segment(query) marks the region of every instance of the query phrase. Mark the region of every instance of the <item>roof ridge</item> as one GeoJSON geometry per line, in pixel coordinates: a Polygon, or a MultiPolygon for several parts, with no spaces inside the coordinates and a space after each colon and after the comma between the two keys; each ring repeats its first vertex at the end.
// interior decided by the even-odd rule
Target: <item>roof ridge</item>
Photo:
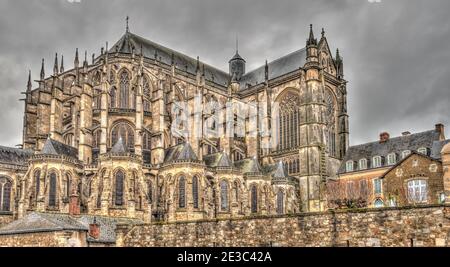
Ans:
{"type": "MultiPolygon", "coordinates": [[[[425,131],[409,134],[411,135],[403,136],[399,136],[393,137],[388,139],[388,141],[392,140],[401,139],[403,137],[412,136],[426,133],[435,132],[435,130],[427,130],[429,131],[425,131]]],[[[366,146],[366,145],[379,143],[379,141],[371,141],[373,142],[369,142],[356,145],[350,146],[349,149],[351,148],[355,148],[361,146],[366,146]]]]}
{"type": "MultiPolygon", "coordinates": [[[[139,38],[143,40],[144,41],[152,43],[154,45],[164,49],[170,50],[170,52],[172,52],[176,55],[180,56],[185,57],[191,60],[195,61],[198,59],[192,58],[192,57],[168,47],[141,36],[133,33],[127,33],[129,34],[133,37],[139,38]]],[[[221,72],[229,76],[229,73],[223,70],[213,66],[200,60],[198,61],[206,67],[209,67],[216,70],[221,72]]],[[[122,37],[116,44],[122,40],[124,38],[122,37]]]]}

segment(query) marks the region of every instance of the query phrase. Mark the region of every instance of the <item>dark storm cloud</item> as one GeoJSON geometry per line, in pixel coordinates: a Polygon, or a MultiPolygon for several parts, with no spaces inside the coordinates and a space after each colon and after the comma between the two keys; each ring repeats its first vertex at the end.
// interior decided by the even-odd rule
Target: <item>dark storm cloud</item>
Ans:
{"type": "Polygon", "coordinates": [[[21,97],[20,92],[25,90],[28,68],[32,69],[33,79],[37,79],[42,56],[46,59],[46,73],[51,74],[54,53],[64,54],[66,69],[72,67],[74,49],[88,50],[89,59],[92,53],[98,53],[107,40],[112,45],[125,31],[125,16],[130,15],[130,31],[194,57],[198,55],[204,61],[227,71],[227,61],[234,54],[235,36],[239,35],[239,52],[247,61],[249,70],[262,65],[266,59],[272,60],[303,47],[307,36],[309,23],[314,23],[316,35],[320,35],[320,28],[324,26],[332,51],[339,47],[344,57],[346,77],[348,82],[350,124],[352,144],[374,140],[380,131],[388,131],[395,136],[405,130],[416,131],[431,129],[436,122],[442,122],[450,127],[450,82],[448,45],[450,41],[450,20],[447,13],[450,8],[450,2],[446,0],[382,0],[381,4],[363,0],[304,1],[294,0],[265,1],[261,0],[222,1],[202,0],[114,1],[100,0],[82,1],[52,0],[31,1],[1,0],[0,5],[0,72],[2,96],[0,100],[0,144],[12,146],[21,142],[23,106],[17,99],[21,97]]]}

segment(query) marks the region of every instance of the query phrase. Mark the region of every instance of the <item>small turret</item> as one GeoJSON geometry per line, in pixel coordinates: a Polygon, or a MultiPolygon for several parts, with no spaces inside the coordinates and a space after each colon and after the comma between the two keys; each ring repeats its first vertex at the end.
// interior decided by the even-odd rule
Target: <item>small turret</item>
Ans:
{"type": "Polygon", "coordinates": [[[313,30],[313,26],[314,25],[310,24],[310,32],[309,37],[306,42],[307,56],[307,64],[311,66],[314,65],[318,65],[318,60],[319,62],[318,55],[318,45],[317,40],[314,36],[313,30]]]}
{"type": "Polygon", "coordinates": [[[245,73],[245,67],[246,61],[239,55],[238,50],[238,40],[236,40],[236,52],[235,54],[229,62],[229,73],[232,78],[231,81],[234,82],[239,81],[241,78],[245,73]]]}

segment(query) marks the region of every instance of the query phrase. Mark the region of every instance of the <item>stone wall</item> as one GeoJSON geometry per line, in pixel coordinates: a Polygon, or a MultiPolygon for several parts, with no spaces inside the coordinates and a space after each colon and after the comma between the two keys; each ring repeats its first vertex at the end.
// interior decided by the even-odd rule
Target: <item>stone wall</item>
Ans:
{"type": "Polygon", "coordinates": [[[14,220],[14,217],[12,213],[8,213],[6,214],[0,214],[0,228],[8,224],[14,220]]]}
{"type": "Polygon", "coordinates": [[[450,205],[436,205],[431,206],[344,211],[300,214],[278,217],[263,217],[240,219],[160,224],[156,223],[136,226],[118,225],[117,230],[117,246],[303,246],[405,246],[450,246],[450,205]]]}

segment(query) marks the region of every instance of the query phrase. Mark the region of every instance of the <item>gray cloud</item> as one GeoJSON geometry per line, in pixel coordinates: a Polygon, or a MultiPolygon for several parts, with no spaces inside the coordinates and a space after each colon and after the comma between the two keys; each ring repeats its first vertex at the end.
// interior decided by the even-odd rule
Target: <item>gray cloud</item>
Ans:
{"type": "Polygon", "coordinates": [[[265,59],[272,60],[305,46],[309,23],[314,23],[316,35],[320,35],[320,28],[324,26],[332,51],[339,47],[344,57],[346,76],[348,82],[351,144],[372,141],[382,130],[398,136],[403,130],[418,131],[430,129],[438,121],[450,126],[450,77],[448,45],[450,41],[450,20],[447,13],[450,8],[450,2],[446,0],[383,0],[380,4],[362,0],[313,1],[285,0],[274,1],[258,0],[233,0],[229,1],[197,0],[146,1],[104,0],[83,0],[79,3],[63,0],[2,0],[0,4],[0,72],[2,96],[0,100],[0,144],[12,146],[21,143],[23,106],[18,100],[25,89],[28,68],[32,70],[33,78],[38,78],[41,57],[47,59],[46,71],[50,74],[55,51],[65,56],[66,69],[71,68],[75,48],[97,54],[107,40],[111,44],[120,38],[125,29],[125,17],[129,14],[131,31],[156,42],[192,56],[199,56],[204,61],[227,71],[227,60],[233,55],[236,33],[239,37],[239,52],[247,61],[249,70],[262,65],[265,59]]]}

